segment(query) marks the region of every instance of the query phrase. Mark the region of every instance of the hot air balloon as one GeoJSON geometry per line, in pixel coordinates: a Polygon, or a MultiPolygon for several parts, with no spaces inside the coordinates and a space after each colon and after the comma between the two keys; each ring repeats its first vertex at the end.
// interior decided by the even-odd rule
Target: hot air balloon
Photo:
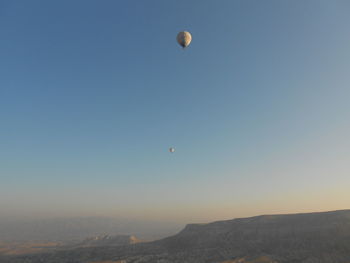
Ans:
{"type": "Polygon", "coordinates": [[[177,36],[177,40],[178,44],[184,48],[186,48],[191,43],[192,37],[190,33],[186,31],[181,31],[183,32],[179,32],[177,36]]]}
{"type": "Polygon", "coordinates": [[[176,152],[175,151],[175,148],[171,147],[170,149],[169,147],[169,152],[172,153],[176,152]]]}

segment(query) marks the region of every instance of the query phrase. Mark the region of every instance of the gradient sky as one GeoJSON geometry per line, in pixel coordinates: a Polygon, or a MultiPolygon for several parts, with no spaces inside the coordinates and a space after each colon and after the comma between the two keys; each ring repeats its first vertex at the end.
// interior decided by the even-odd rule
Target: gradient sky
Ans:
{"type": "Polygon", "coordinates": [[[67,216],[96,215],[183,221],[206,221],[261,214],[328,210],[350,208],[350,2],[346,0],[270,1],[193,0],[169,1],[159,0],[139,1],[133,0],[107,1],[0,1],[0,216],[67,216]],[[181,50],[175,40],[177,31],[188,30],[193,34],[193,42],[187,50],[181,50]],[[167,152],[170,146],[177,147],[174,155],[167,152]]]}

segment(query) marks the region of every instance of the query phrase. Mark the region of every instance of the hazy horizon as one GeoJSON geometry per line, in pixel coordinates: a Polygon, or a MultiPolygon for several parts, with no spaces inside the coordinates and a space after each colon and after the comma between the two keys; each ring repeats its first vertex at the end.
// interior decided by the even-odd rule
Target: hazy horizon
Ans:
{"type": "Polygon", "coordinates": [[[177,224],[205,222],[257,215],[325,211],[347,209],[350,202],[350,152],[350,73],[350,2],[344,0],[268,1],[169,1],[153,0],[145,2],[123,1],[78,1],[49,2],[37,1],[1,1],[0,6],[0,143],[0,218],[113,217],[149,221],[173,222],[177,224]],[[176,34],[182,30],[189,30],[194,38],[190,47],[183,51],[176,43],[176,34]],[[169,147],[175,147],[175,153],[169,153],[169,147]]]}

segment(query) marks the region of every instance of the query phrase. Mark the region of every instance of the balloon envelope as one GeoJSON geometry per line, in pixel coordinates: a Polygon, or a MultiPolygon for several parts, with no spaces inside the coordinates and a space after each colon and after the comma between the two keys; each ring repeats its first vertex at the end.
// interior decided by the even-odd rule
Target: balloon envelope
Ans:
{"type": "Polygon", "coordinates": [[[172,153],[176,152],[175,151],[175,150],[172,146],[170,149],[169,147],[169,152],[172,153]]]}
{"type": "Polygon", "coordinates": [[[191,43],[192,37],[190,33],[186,31],[181,31],[183,32],[179,32],[177,36],[177,40],[178,44],[184,48],[186,48],[191,43]]]}

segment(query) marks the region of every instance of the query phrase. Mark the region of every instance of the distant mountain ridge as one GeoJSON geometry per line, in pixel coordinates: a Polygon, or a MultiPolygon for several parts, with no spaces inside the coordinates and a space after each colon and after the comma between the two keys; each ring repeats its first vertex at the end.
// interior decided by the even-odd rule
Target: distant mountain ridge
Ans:
{"type": "Polygon", "coordinates": [[[123,259],[127,263],[235,263],[350,263],[350,210],[328,212],[280,215],[267,215],[214,222],[207,224],[190,224],[177,234],[173,236],[152,242],[120,246],[109,246],[89,248],[82,248],[41,255],[6,258],[0,262],[13,263],[25,262],[30,263],[84,263],[104,261],[118,262],[123,259]]]}
{"type": "Polygon", "coordinates": [[[134,235],[143,239],[153,240],[168,236],[177,232],[182,228],[182,224],[142,220],[137,220],[108,217],[84,217],[62,218],[32,219],[20,219],[6,220],[0,217],[0,241],[21,241],[55,241],[59,242],[78,241],[91,236],[97,236],[106,233],[110,235],[118,235],[122,234],[129,235],[134,235]]]}
{"type": "Polygon", "coordinates": [[[39,242],[35,241],[13,242],[0,242],[0,255],[19,255],[41,253],[63,250],[69,249],[98,247],[118,246],[122,246],[134,244],[142,242],[141,240],[132,235],[100,235],[96,236],[90,237],[80,241],[56,242],[39,242]]]}

